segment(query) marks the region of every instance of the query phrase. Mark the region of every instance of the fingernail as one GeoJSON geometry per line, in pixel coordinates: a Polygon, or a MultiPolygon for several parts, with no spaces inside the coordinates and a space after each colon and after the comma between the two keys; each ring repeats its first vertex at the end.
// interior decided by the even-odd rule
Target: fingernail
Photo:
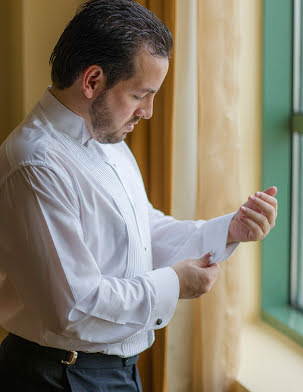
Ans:
{"type": "Polygon", "coordinates": [[[246,207],[242,206],[241,205],[241,209],[244,213],[245,212],[247,211],[246,207]]]}
{"type": "Polygon", "coordinates": [[[253,201],[255,200],[255,198],[252,194],[250,197],[249,195],[249,199],[253,201]]]}
{"type": "Polygon", "coordinates": [[[262,196],[261,195],[261,192],[257,192],[254,194],[258,197],[262,196]]]}
{"type": "Polygon", "coordinates": [[[210,256],[209,259],[210,262],[213,262],[214,259],[213,256],[210,256]]]}

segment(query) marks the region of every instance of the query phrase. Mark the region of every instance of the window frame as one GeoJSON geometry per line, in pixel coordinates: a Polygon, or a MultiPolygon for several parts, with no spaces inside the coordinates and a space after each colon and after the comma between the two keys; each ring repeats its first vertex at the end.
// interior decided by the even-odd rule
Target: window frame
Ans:
{"type": "Polygon", "coordinates": [[[291,121],[292,108],[293,42],[293,0],[264,0],[263,27],[263,106],[262,131],[263,189],[275,184],[278,189],[277,199],[279,208],[276,226],[262,244],[261,318],[272,326],[279,330],[303,346],[303,313],[290,307],[290,271],[291,249],[291,186],[292,144],[291,121]]]}

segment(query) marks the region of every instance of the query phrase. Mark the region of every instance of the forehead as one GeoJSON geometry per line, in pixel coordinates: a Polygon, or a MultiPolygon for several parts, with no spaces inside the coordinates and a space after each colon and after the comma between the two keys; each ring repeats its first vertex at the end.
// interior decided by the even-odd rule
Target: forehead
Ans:
{"type": "Polygon", "coordinates": [[[127,86],[134,89],[142,90],[146,90],[146,92],[153,92],[158,91],[167,73],[169,65],[169,61],[166,57],[154,56],[145,51],[141,51],[136,57],[134,62],[135,66],[135,74],[128,80],[124,81],[127,86]]]}

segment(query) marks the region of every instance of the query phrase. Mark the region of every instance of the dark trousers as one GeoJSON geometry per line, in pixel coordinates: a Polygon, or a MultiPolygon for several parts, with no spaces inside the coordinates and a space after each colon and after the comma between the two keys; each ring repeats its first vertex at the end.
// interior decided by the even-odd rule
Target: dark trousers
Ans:
{"type": "Polygon", "coordinates": [[[70,353],[62,350],[44,347],[12,334],[9,334],[7,338],[2,342],[0,349],[0,391],[5,392],[97,392],[142,392],[141,384],[136,364],[138,356],[127,358],[121,358],[117,356],[106,355],[99,353],[92,354],[79,352],[75,363],[71,365],[62,364],[61,360],[69,361],[70,357],[70,353]]]}

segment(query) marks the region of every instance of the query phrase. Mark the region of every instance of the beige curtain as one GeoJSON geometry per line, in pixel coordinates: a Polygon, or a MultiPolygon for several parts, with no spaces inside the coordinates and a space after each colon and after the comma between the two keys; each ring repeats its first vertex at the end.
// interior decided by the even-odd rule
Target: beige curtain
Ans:
{"type": "MultiPolygon", "coordinates": [[[[155,207],[168,214],[171,214],[172,202],[171,204],[172,192],[172,178],[173,158],[172,153],[174,121],[174,55],[170,61],[170,68],[164,83],[159,93],[155,99],[154,108],[154,116],[148,121],[141,121],[134,132],[129,136],[127,141],[136,158],[141,170],[149,199],[155,207]]],[[[156,341],[150,349],[140,355],[139,366],[144,392],[167,392],[167,332],[165,328],[156,332],[156,341]]],[[[153,12],[167,25],[174,36],[175,29],[176,9],[175,0],[139,0],[138,2],[153,12]]]]}
{"type": "MultiPolygon", "coordinates": [[[[198,103],[198,162],[196,218],[206,219],[236,210],[241,203],[240,186],[239,74],[240,38],[240,0],[197,0],[198,103]]],[[[223,264],[220,276],[213,290],[201,299],[193,302],[182,301],[178,308],[169,330],[179,340],[170,342],[170,349],[174,350],[167,353],[167,331],[163,330],[158,333],[156,342],[153,347],[141,356],[140,368],[145,392],[152,391],[216,392],[235,391],[239,388],[234,382],[239,363],[240,307],[240,255],[238,251],[228,262],[223,264]],[[167,355],[170,356],[170,379],[167,381],[167,355]],[[191,345],[184,357],[183,340],[191,345]],[[184,382],[186,372],[180,368],[182,362],[183,369],[191,370],[188,379],[184,382]],[[180,319],[186,314],[187,322],[180,319]],[[192,343],[188,340],[187,336],[192,336],[192,343]],[[187,358],[190,351],[192,358],[187,358]]],[[[174,74],[171,69],[161,94],[155,105],[153,120],[142,124],[140,129],[131,135],[130,145],[139,163],[150,198],[155,205],[166,212],[171,214],[172,170],[173,120],[175,103],[173,86],[181,84],[172,78],[174,74]]],[[[140,3],[154,11],[175,33],[176,5],[170,1],[141,0],[140,3]]],[[[178,95],[185,93],[183,89],[174,93],[178,95]]],[[[174,61],[179,56],[173,56],[172,66],[174,61]]]]}
{"type": "MultiPolygon", "coordinates": [[[[173,217],[182,220],[195,220],[197,176],[197,60],[196,52],[196,0],[177,0],[177,27],[175,37],[176,44],[175,49],[175,97],[176,103],[173,153],[174,157],[173,194],[173,217]]],[[[167,350],[168,392],[192,392],[192,331],[193,301],[179,300],[174,315],[167,328],[167,350]]]]}
{"type": "MultiPolygon", "coordinates": [[[[236,210],[241,203],[240,192],[240,140],[239,117],[240,112],[239,93],[240,26],[240,0],[197,0],[198,29],[197,33],[198,45],[198,177],[197,204],[197,217],[207,219],[236,210]]],[[[221,273],[212,291],[194,303],[193,348],[194,369],[193,376],[193,392],[223,392],[232,390],[239,363],[240,309],[240,260],[238,252],[229,261],[221,265],[221,273]]]]}

